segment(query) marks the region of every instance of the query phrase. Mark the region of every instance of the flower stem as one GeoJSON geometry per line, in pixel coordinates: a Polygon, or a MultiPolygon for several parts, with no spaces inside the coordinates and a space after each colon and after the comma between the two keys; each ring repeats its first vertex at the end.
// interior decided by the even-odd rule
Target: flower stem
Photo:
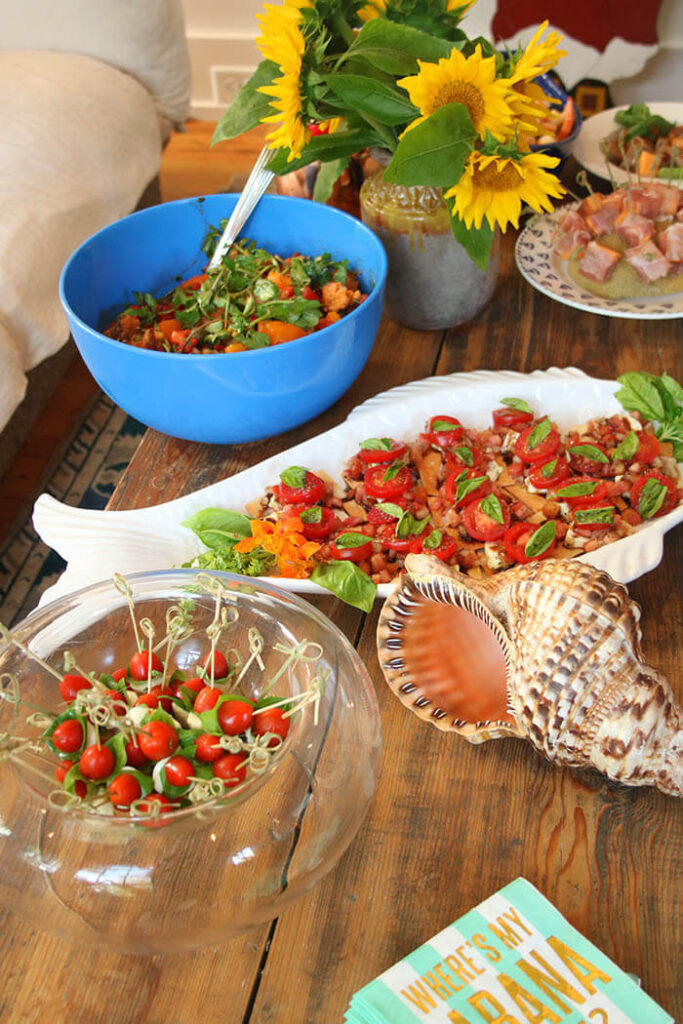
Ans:
{"type": "Polygon", "coordinates": [[[340,13],[335,13],[331,19],[331,23],[333,28],[341,37],[348,46],[352,44],[355,38],[353,30],[351,29],[346,20],[340,13]]]}

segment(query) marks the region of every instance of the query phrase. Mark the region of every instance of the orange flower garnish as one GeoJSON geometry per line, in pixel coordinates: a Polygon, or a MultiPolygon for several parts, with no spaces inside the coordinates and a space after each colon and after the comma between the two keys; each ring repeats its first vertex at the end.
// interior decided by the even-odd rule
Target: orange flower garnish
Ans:
{"type": "Polygon", "coordinates": [[[303,524],[298,516],[288,516],[275,519],[261,519],[251,520],[252,536],[240,540],[235,546],[234,550],[243,553],[248,552],[259,546],[277,556],[279,574],[284,577],[300,579],[309,577],[313,568],[312,555],[320,549],[321,545],[312,541],[307,541],[303,535],[303,524]]]}

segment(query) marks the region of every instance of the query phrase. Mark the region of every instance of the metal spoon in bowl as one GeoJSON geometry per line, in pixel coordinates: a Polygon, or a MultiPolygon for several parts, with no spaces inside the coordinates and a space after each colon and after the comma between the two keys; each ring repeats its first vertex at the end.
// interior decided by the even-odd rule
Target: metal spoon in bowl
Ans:
{"type": "Polygon", "coordinates": [[[207,269],[215,269],[221,262],[223,256],[233,243],[273,178],[274,174],[266,169],[266,165],[273,154],[272,148],[264,147],[256,161],[217,245],[207,269]]]}

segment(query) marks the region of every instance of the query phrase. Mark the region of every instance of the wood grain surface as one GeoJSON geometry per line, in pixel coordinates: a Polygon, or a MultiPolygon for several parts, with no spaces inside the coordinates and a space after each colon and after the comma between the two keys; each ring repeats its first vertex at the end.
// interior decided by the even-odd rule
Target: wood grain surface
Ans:
{"type": "MultiPolygon", "coordinates": [[[[72,946],[3,914],[0,942],[4,968],[0,997],[0,1020],[10,1024],[47,1020],[109,1024],[328,1024],[341,1021],[353,992],[504,884],[523,874],[584,934],[625,970],[640,976],[645,990],[676,1018],[683,1021],[681,856],[683,817],[681,802],[649,789],[631,789],[608,782],[596,773],[559,770],[542,760],[527,743],[509,738],[476,747],[419,722],[402,707],[382,680],[374,650],[378,607],[368,616],[326,597],[313,599],[357,647],[374,680],[381,713],[383,752],[377,792],[363,826],[339,864],[316,888],[272,922],[224,945],[174,957],[129,957],[72,946]]],[[[681,321],[630,321],[575,311],[534,291],[515,270],[512,235],[505,237],[501,275],[492,303],[471,323],[447,332],[415,333],[384,319],[370,361],[352,389],[331,409],[311,423],[280,437],[240,447],[194,445],[148,431],[110,504],[114,508],[133,508],[166,501],[232,474],[341,422],[356,404],[386,388],[426,376],[481,368],[526,370],[575,365],[592,375],[611,378],[626,370],[644,369],[683,378],[681,321]]],[[[643,607],[644,654],[669,680],[683,703],[681,574],[683,530],[667,535],[662,564],[628,589],[643,607]]]]}

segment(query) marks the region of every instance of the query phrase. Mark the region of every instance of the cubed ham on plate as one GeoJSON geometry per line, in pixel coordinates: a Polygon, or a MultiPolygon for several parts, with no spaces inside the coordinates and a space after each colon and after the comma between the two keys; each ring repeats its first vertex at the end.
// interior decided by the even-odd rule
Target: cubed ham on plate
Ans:
{"type": "Polygon", "coordinates": [[[683,222],[675,222],[659,233],[657,241],[659,247],[667,259],[672,262],[683,262],[683,222]]]}
{"type": "Polygon", "coordinates": [[[559,220],[553,238],[553,251],[563,259],[568,259],[591,240],[591,235],[583,218],[577,211],[571,210],[563,213],[559,220]]]}
{"type": "Polygon", "coordinates": [[[630,190],[630,200],[627,200],[627,204],[634,214],[638,214],[653,220],[657,219],[660,214],[660,210],[662,203],[662,199],[659,193],[657,186],[648,187],[634,188],[630,190]]]}
{"type": "Polygon", "coordinates": [[[593,240],[586,246],[584,254],[580,260],[578,266],[582,274],[589,279],[598,283],[604,283],[609,280],[617,264],[621,258],[621,254],[610,248],[602,245],[593,240]]]}
{"type": "Polygon", "coordinates": [[[681,200],[682,190],[677,187],[658,183],[654,183],[649,186],[650,190],[656,193],[659,197],[660,203],[655,219],[662,219],[670,217],[675,217],[681,200]]]}
{"type": "Polygon", "coordinates": [[[637,246],[626,250],[624,255],[627,260],[634,268],[645,283],[649,283],[666,276],[671,267],[671,263],[657,246],[652,239],[648,240],[637,246]]]}
{"type": "Polygon", "coordinates": [[[635,247],[653,236],[655,232],[655,226],[653,221],[639,214],[632,213],[626,208],[620,213],[615,222],[615,229],[617,233],[626,243],[630,247],[635,247]]]}
{"type": "Polygon", "coordinates": [[[616,219],[622,208],[623,192],[618,191],[606,196],[598,194],[591,195],[580,204],[579,211],[593,235],[598,236],[609,233],[613,228],[616,219]]]}

